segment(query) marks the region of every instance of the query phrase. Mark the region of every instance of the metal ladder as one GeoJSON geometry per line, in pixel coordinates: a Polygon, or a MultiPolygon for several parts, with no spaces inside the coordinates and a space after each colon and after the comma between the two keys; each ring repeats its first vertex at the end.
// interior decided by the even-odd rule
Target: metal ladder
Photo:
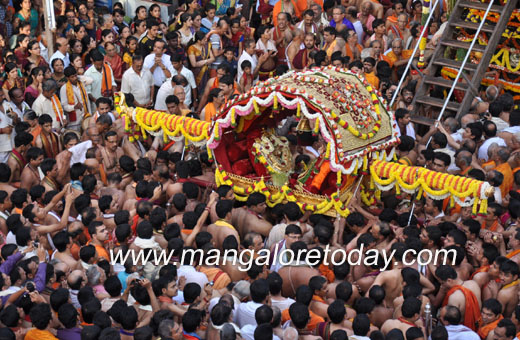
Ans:
{"type": "Polygon", "coordinates": [[[441,111],[437,117],[426,117],[419,115],[413,115],[412,120],[417,123],[425,125],[432,125],[444,115],[446,110],[453,113],[457,119],[467,113],[473,100],[478,94],[478,89],[512,13],[516,6],[517,0],[508,0],[505,6],[493,4],[494,0],[487,3],[469,0],[458,0],[450,16],[447,26],[428,64],[428,75],[421,74],[422,80],[412,103],[416,112],[420,112],[421,106],[426,105],[441,108],[441,111]],[[475,31],[474,39],[470,42],[462,42],[452,38],[458,27],[475,31]],[[470,9],[485,11],[482,21],[478,23],[463,21],[462,16],[470,9]],[[466,56],[462,62],[444,57],[447,47],[466,50],[466,56]],[[435,76],[442,67],[448,67],[457,70],[457,77],[453,80],[435,76]],[[448,95],[443,99],[431,97],[429,93],[432,86],[439,86],[448,90],[448,95]],[[489,12],[499,13],[500,17],[496,25],[484,24],[489,12]],[[455,89],[464,91],[464,97],[461,103],[450,100],[455,89]],[[481,32],[492,33],[487,45],[481,45],[477,38],[481,32]],[[472,51],[481,52],[482,56],[478,65],[468,62],[472,51]],[[465,82],[459,82],[460,77],[465,78],[465,82]]]}

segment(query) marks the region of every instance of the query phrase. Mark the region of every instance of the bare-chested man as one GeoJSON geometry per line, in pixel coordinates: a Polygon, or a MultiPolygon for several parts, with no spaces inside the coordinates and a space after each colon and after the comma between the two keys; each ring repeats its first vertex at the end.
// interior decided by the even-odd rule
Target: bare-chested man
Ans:
{"type": "MultiPolygon", "coordinates": [[[[505,256],[518,264],[520,263],[520,229],[513,229],[514,231],[509,239],[508,246],[509,246],[509,250],[505,255],[504,253],[505,256]]],[[[497,238],[503,243],[502,239],[504,238],[497,234],[497,238]]]]}
{"type": "Polygon", "coordinates": [[[329,306],[325,299],[327,292],[327,280],[322,276],[313,276],[309,281],[309,286],[313,291],[313,297],[311,302],[309,306],[311,311],[320,316],[324,318],[324,319],[328,317],[327,310],[329,306]]]}
{"type": "Polygon", "coordinates": [[[390,225],[385,222],[380,222],[375,224],[370,228],[370,232],[376,241],[375,249],[381,252],[386,251],[387,253],[390,252],[391,245],[397,241],[391,238],[391,232],[390,225]]]}
{"type": "Polygon", "coordinates": [[[116,225],[114,221],[114,215],[118,210],[118,202],[115,197],[107,195],[103,195],[105,196],[101,196],[98,202],[98,206],[100,210],[103,214],[103,223],[111,233],[115,229],[116,225]]]}
{"type": "Polygon", "coordinates": [[[282,12],[277,15],[277,26],[272,28],[271,35],[274,41],[277,49],[277,64],[287,64],[286,49],[292,39],[291,28],[289,25],[289,18],[288,13],[282,12]]]}
{"type": "Polygon", "coordinates": [[[82,137],[82,141],[91,140],[94,145],[100,144],[102,140],[104,135],[109,131],[112,125],[112,118],[107,114],[101,114],[95,121],[91,121],[88,127],[85,131],[82,137]]]}
{"type": "Polygon", "coordinates": [[[389,319],[382,325],[381,330],[385,335],[391,330],[395,328],[399,329],[405,334],[408,329],[412,327],[418,327],[418,323],[417,325],[416,322],[419,318],[421,309],[421,302],[418,298],[410,297],[405,299],[402,307],[402,316],[397,319],[389,319]]]}
{"type": "Polygon", "coordinates": [[[79,143],[79,139],[77,134],[73,132],[67,132],[63,137],[63,150],[56,156],[56,160],[58,169],[58,173],[56,178],[58,183],[63,184],[70,182],[69,168],[70,170],[70,161],[73,154],[68,150],[79,143]]]}
{"type": "Polygon", "coordinates": [[[58,168],[56,160],[51,158],[47,158],[42,162],[40,167],[44,177],[42,181],[42,185],[44,186],[46,192],[54,190],[59,190],[60,186],[57,180],[58,172],[58,168]]]}
{"type": "Polygon", "coordinates": [[[303,46],[302,45],[304,41],[305,34],[303,30],[298,29],[294,29],[292,32],[292,41],[287,45],[286,52],[287,62],[289,69],[294,69],[293,62],[293,60],[299,52],[303,46]]]}
{"type": "Polygon", "coordinates": [[[101,147],[102,163],[104,167],[104,170],[108,173],[115,171],[117,171],[119,158],[124,154],[122,148],[118,147],[117,140],[117,134],[113,131],[108,131],[105,136],[105,146],[101,147]]]}
{"type": "Polygon", "coordinates": [[[230,73],[230,71],[227,65],[227,64],[222,63],[217,67],[216,76],[209,79],[204,90],[203,94],[197,109],[197,112],[201,112],[207,103],[208,98],[209,94],[210,91],[215,88],[219,88],[219,82],[222,77],[230,73]]]}
{"type": "Polygon", "coordinates": [[[476,329],[476,323],[480,317],[481,299],[481,290],[477,283],[472,280],[464,281],[458,277],[457,272],[452,267],[445,265],[441,265],[436,270],[435,275],[441,283],[441,288],[437,296],[438,298],[442,298],[442,306],[451,305],[457,307],[461,311],[464,321],[464,325],[474,330],[476,329]]]}
{"type": "Polygon", "coordinates": [[[20,179],[21,173],[26,164],[25,155],[26,151],[30,148],[33,137],[32,135],[26,132],[22,132],[17,134],[14,139],[14,149],[10,152],[8,157],[7,164],[11,170],[11,175],[10,182],[18,182],[20,179]]]}
{"type": "Polygon", "coordinates": [[[12,192],[16,190],[16,188],[9,183],[11,183],[9,180],[11,176],[11,170],[7,164],[5,163],[0,163],[0,190],[2,190],[6,192],[10,195],[12,192]]]}
{"type": "Polygon", "coordinates": [[[376,304],[371,314],[370,312],[371,317],[371,321],[376,327],[381,328],[385,321],[392,318],[394,310],[392,305],[387,306],[385,302],[385,290],[380,286],[375,285],[370,288],[369,292],[369,296],[376,304]]]}
{"type": "MultiPolygon", "coordinates": [[[[305,256],[298,258],[298,252],[305,251],[307,247],[303,241],[297,241],[291,244],[290,248],[294,257],[289,256],[282,261],[281,256],[287,255],[287,252],[284,253],[278,252],[278,261],[275,265],[283,265],[278,271],[283,280],[283,285],[282,294],[285,296],[291,297],[295,296],[297,287],[305,285],[309,282],[309,277],[312,277],[320,275],[319,271],[307,263],[305,256]]],[[[296,236],[301,235],[301,230],[299,234],[295,234],[299,231],[293,229],[293,227],[300,229],[298,227],[293,225],[289,225],[286,230],[286,234],[289,230],[289,236],[296,236]]],[[[276,247],[277,245],[272,246],[276,247]]]]}
{"type": "Polygon", "coordinates": [[[29,191],[32,187],[41,183],[40,175],[38,168],[42,162],[44,158],[44,154],[42,149],[35,147],[33,147],[28,150],[26,155],[27,159],[27,164],[23,170],[21,175],[20,182],[20,188],[23,188],[29,191]]]}
{"type": "Polygon", "coordinates": [[[228,200],[219,200],[216,205],[216,212],[219,219],[214,223],[208,226],[207,231],[212,234],[215,242],[215,246],[219,249],[222,249],[222,244],[225,238],[230,235],[234,236],[237,240],[238,244],[240,241],[240,237],[236,229],[231,223],[233,202],[228,200]]]}
{"type": "Polygon", "coordinates": [[[500,267],[503,263],[507,261],[507,257],[499,256],[494,259],[494,260],[489,266],[489,268],[482,270],[474,275],[473,279],[481,288],[482,296],[482,300],[484,301],[491,298],[497,298],[499,291],[501,287],[500,278],[500,267]]]}
{"type": "Polygon", "coordinates": [[[292,326],[298,331],[298,340],[313,340],[322,339],[319,336],[313,335],[312,331],[307,330],[307,325],[310,320],[310,314],[307,306],[300,302],[296,302],[290,306],[289,311],[292,326]]]}
{"type": "Polygon", "coordinates": [[[234,222],[238,229],[240,234],[242,237],[249,232],[256,232],[265,237],[269,235],[269,233],[273,225],[264,219],[264,215],[266,208],[266,199],[264,195],[260,193],[253,193],[248,198],[246,204],[247,204],[247,208],[238,209],[236,215],[234,213],[233,218],[234,222]]]}
{"type": "Polygon", "coordinates": [[[57,233],[52,237],[53,243],[57,250],[53,255],[53,258],[62,262],[66,264],[71,269],[69,270],[81,269],[79,262],[74,259],[70,251],[72,244],[70,237],[67,231],[61,231],[57,233]]]}
{"type": "MultiPolygon", "coordinates": [[[[390,306],[396,298],[402,294],[404,277],[402,272],[405,267],[403,263],[403,255],[407,248],[404,243],[396,243],[391,247],[393,253],[395,249],[394,258],[391,260],[395,262],[393,269],[384,271],[379,274],[374,281],[373,285],[378,285],[384,287],[386,295],[385,302],[390,306]]],[[[423,287],[423,293],[428,293],[434,290],[433,284],[428,280],[424,276],[420,275],[419,282],[423,287]]],[[[409,262],[411,259],[407,259],[409,262]]]]}
{"type": "MultiPolygon", "coordinates": [[[[222,241],[223,247],[222,245],[223,252],[221,258],[221,264],[219,265],[220,269],[226,273],[230,277],[231,281],[236,282],[243,280],[247,280],[248,276],[248,271],[240,270],[244,268],[241,264],[236,262],[236,258],[234,255],[226,256],[226,251],[230,251],[229,254],[232,254],[232,251],[236,251],[237,256],[241,258],[239,252],[239,244],[237,239],[235,235],[229,235],[222,241]]],[[[260,239],[261,242],[261,236],[260,239]]]]}
{"type": "Polygon", "coordinates": [[[504,317],[508,318],[512,315],[515,308],[518,303],[519,298],[518,296],[520,285],[519,286],[520,280],[518,280],[519,272],[519,267],[517,263],[509,259],[500,265],[500,279],[502,287],[498,293],[497,299],[502,305],[503,309],[502,313],[504,317]]]}

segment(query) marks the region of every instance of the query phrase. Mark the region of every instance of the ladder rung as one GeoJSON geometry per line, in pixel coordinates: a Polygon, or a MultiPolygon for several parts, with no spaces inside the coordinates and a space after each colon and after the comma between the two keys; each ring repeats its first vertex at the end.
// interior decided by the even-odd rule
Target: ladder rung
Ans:
{"type": "MultiPolygon", "coordinates": [[[[444,66],[454,68],[458,70],[461,67],[462,63],[461,61],[458,61],[450,59],[443,58],[439,58],[439,59],[433,61],[433,64],[444,67],[444,66]]],[[[474,71],[477,69],[478,65],[470,62],[466,62],[464,69],[467,70],[474,71]]]]}
{"type": "Polygon", "coordinates": [[[421,116],[411,116],[411,121],[415,123],[428,126],[432,126],[434,125],[436,121],[435,119],[421,116]]]}
{"type": "MultiPolygon", "coordinates": [[[[470,42],[464,42],[456,40],[451,39],[447,39],[445,40],[441,40],[441,44],[445,46],[447,46],[464,49],[468,50],[471,44],[470,42]]],[[[473,46],[473,50],[475,51],[484,53],[486,48],[486,46],[477,43],[473,46]]]]}
{"type": "MultiPolygon", "coordinates": [[[[454,20],[449,24],[453,27],[460,27],[468,29],[477,30],[480,24],[478,23],[471,22],[459,20],[454,20]]],[[[489,33],[493,33],[495,29],[495,27],[491,25],[485,24],[481,27],[481,31],[489,33]]]]}
{"type": "MultiPolygon", "coordinates": [[[[489,4],[487,3],[482,2],[478,1],[459,1],[459,7],[462,7],[485,11],[487,8],[489,4]]],[[[496,12],[501,13],[504,7],[505,6],[497,5],[492,5],[491,9],[489,10],[492,12],[496,12]]]]}
{"type": "MultiPolygon", "coordinates": [[[[451,88],[453,83],[453,81],[452,80],[448,80],[441,77],[426,76],[424,80],[426,84],[431,84],[441,86],[447,88],[451,88]]],[[[458,82],[455,87],[455,89],[464,91],[468,89],[468,85],[465,83],[458,82]]]]}
{"type": "MultiPolygon", "coordinates": [[[[433,106],[441,108],[443,107],[445,100],[446,99],[433,98],[435,97],[427,96],[419,96],[416,98],[416,102],[419,103],[433,106]]],[[[459,103],[450,101],[449,103],[448,101],[447,109],[451,111],[457,111],[460,105],[459,103]]]]}

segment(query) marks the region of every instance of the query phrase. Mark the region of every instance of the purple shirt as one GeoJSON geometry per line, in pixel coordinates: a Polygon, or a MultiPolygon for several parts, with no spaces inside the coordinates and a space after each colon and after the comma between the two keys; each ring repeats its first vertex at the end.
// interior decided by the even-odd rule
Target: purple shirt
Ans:
{"type": "Polygon", "coordinates": [[[23,258],[23,254],[21,252],[17,252],[17,253],[11,255],[7,258],[8,259],[1,264],[0,265],[0,272],[5,273],[3,274],[9,275],[9,274],[15,266],[17,262],[23,258]]]}
{"type": "Polygon", "coordinates": [[[57,332],[57,338],[60,340],[81,340],[81,328],[75,327],[74,328],[66,329],[58,329],[57,332]]]}

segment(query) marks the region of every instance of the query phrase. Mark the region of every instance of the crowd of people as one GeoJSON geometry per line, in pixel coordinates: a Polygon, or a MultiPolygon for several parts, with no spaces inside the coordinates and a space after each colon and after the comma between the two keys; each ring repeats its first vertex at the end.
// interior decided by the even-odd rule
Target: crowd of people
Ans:
{"type": "MultiPolygon", "coordinates": [[[[258,81],[293,70],[332,65],[357,72],[390,101],[419,40],[422,5],[420,1],[325,0],[210,1],[187,0],[179,5],[172,20],[163,20],[159,5],[139,6],[134,13],[126,13],[119,1],[110,8],[96,6],[95,1],[53,1],[57,27],[52,31],[52,45],[44,36],[43,7],[41,0],[0,1],[0,65],[4,75],[0,100],[0,340],[182,339],[189,340],[315,340],[402,340],[505,340],[520,339],[520,170],[520,111],[515,110],[513,97],[494,85],[484,88],[461,120],[448,116],[421,136],[409,118],[419,75],[409,72],[393,106],[400,137],[398,162],[489,182],[494,189],[485,216],[474,217],[470,208],[427,197],[400,197],[390,190],[371,206],[357,193],[349,203],[350,215],[343,219],[302,212],[295,202],[267,207],[265,195],[253,192],[244,203],[235,199],[231,186],[215,187],[214,166],[205,151],[178,142],[165,144],[161,138],[134,139],[125,134],[125,123],[114,108],[114,93],[123,92],[127,106],[151,108],[211,122],[222,105],[238,94],[246,92],[258,81]],[[351,252],[356,249],[375,250],[394,255],[392,267],[382,272],[383,264],[333,265],[325,247],[351,252]],[[264,249],[272,250],[268,263],[254,263],[244,272],[228,257],[209,264],[209,253],[214,249],[244,253],[255,259],[264,249]],[[406,249],[450,250],[443,263],[420,264],[406,249]],[[144,257],[164,250],[172,256],[166,262],[144,261],[144,257]],[[322,254],[318,265],[310,265],[304,255],[313,248],[322,254]],[[300,260],[280,258],[275,249],[304,253],[300,260]],[[142,254],[137,262],[127,254],[142,254]],[[112,262],[112,253],[123,255],[112,262]]],[[[427,50],[433,50],[446,25],[446,12],[439,10],[428,30],[427,50]]],[[[312,147],[301,148],[300,160],[307,162],[320,156],[312,147]]],[[[295,135],[296,122],[284,134],[295,135]]]]}

